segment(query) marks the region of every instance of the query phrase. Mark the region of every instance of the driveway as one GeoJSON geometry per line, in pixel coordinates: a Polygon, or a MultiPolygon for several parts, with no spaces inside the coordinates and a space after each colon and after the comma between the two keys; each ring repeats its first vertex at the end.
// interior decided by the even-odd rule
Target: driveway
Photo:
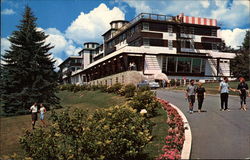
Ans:
{"type": "MultiPolygon", "coordinates": [[[[194,159],[250,159],[250,109],[246,111],[239,110],[240,103],[239,97],[235,96],[229,96],[229,106],[230,112],[226,111],[220,111],[220,100],[219,95],[207,95],[202,108],[205,112],[189,114],[188,112],[188,103],[184,97],[184,92],[179,91],[175,91],[165,90],[156,90],[157,97],[164,99],[177,106],[184,113],[188,120],[190,124],[191,128],[193,141],[192,142],[192,147],[191,158],[194,159]]],[[[250,99],[248,96],[247,100],[247,104],[250,108],[250,99]]],[[[197,101],[195,104],[194,111],[197,111],[197,101]]]]}

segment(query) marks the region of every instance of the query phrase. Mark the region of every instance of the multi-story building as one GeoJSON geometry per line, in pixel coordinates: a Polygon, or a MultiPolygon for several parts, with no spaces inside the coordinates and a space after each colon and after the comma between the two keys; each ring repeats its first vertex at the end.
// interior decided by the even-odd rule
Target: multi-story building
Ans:
{"type": "Polygon", "coordinates": [[[109,84],[106,80],[102,82],[107,76],[113,75],[130,70],[135,70],[145,78],[160,78],[156,75],[160,75],[169,79],[215,79],[222,76],[231,76],[230,69],[230,59],[235,57],[235,53],[230,53],[220,52],[222,41],[218,31],[220,29],[215,19],[202,18],[185,16],[181,14],[177,16],[169,16],[154,14],[141,13],[131,21],[117,20],[110,23],[111,27],[107,32],[103,34],[104,41],[101,45],[92,42],[84,44],[84,49],[79,53],[83,58],[83,68],[72,73],[71,78],[76,79],[75,83],[80,84],[87,82],[98,82],[109,84]]]}

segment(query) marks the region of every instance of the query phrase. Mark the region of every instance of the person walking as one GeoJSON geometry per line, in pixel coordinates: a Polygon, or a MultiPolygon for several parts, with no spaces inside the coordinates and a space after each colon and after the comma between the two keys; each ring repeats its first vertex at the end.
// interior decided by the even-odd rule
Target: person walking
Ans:
{"type": "Polygon", "coordinates": [[[188,99],[189,105],[189,113],[192,114],[193,112],[193,106],[195,102],[196,87],[194,84],[194,80],[191,80],[189,85],[187,86],[186,93],[186,97],[184,98],[188,99]]]}
{"type": "Polygon", "coordinates": [[[247,96],[249,92],[248,89],[249,89],[247,83],[245,83],[245,79],[242,77],[238,80],[240,80],[240,84],[239,82],[237,89],[239,93],[240,99],[240,103],[241,107],[240,108],[241,110],[245,110],[245,111],[247,110],[246,101],[246,96],[247,96]]]}
{"type": "Polygon", "coordinates": [[[196,89],[197,98],[198,102],[198,111],[200,114],[202,106],[206,93],[206,91],[204,87],[203,88],[201,81],[200,83],[199,81],[198,86],[196,89]]]}
{"type": "Polygon", "coordinates": [[[30,107],[30,111],[32,114],[31,113],[32,121],[32,129],[36,129],[34,128],[35,126],[35,124],[37,120],[37,111],[38,113],[37,103],[35,103],[30,107]]]}
{"type": "Polygon", "coordinates": [[[219,89],[220,95],[221,105],[221,109],[220,109],[221,111],[225,110],[226,111],[230,111],[228,108],[228,100],[229,90],[234,91],[235,91],[234,89],[230,88],[229,84],[228,83],[228,78],[226,77],[224,77],[222,82],[220,84],[219,89]],[[225,103],[225,107],[224,109],[224,105],[225,103]]]}
{"type": "Polygon", "coordinates": [[[40,115],[40,119],[44,126],[46,126],[46,124],[44,120],[44,114],[46,113],[46,109],[41,102],[40,107],[40,111],[39,109],[40,115]]]}

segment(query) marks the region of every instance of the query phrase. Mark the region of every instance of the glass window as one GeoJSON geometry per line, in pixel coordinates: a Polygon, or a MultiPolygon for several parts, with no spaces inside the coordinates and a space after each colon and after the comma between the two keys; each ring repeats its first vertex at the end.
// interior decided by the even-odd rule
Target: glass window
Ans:
{"type": "Polygon", "coordinates": [[[173,26],[172,25],[168,25],[168,32],[171,33],[173,32],[173,26]]]}
{"type": "Polygon", "coordinates": [[[212,50],[217,50],[217,44],[216,43],[212,43],[212,50]]]}
{"type": "Polygon", "coordinates": [[[132,29],[131,27],[131,36],[134,34],[135,30],[134,26],[132,29]]]}
{"type": "Polygon", "coordinates": [[[194,49],[194,41],[190,40],[190,48],[193,49],[194,49]]]}
{"type": "Polygon", "coordinates": [[[143,30],[149,30],[149,23],[143,23],[143,30]]]}
{"type": "Polygon", "coordinates": [[[185,46],[186,42],[185,40],[181,40],[181,48],[186,48],[186,44],[185,46]]]}
{"type": "Polygon", "coordinates": [[[167,68],[167,72],[176,72],[176,57],[168,57],[167,68]]]}
{"type": "Polygon", "coordinates": [[[143,45],[145,46],[149,46],[149,39],[143,39],[143,45]]]}
{"type": "Polygon", "coordinates": [[[168,40],[168,46],[170,50],[173,48],[173,41],[172,40],[168,40]]]}
{"type": "Polygon", "coordinates": [[[162,58],[162,72],[166,72],[167,70],[166,66],[167,64],[167,59],[164,55],[162,58]]]}
{"type": "Polygon", "coordinates": [[[185,57],[178,57],[177,72],[186,73],[190,73],[191,69],[191,58],[185,57]]]}
{"type": "Polygon", "coordinates": [[[201,72],[203,74],[205,74],[206,60],[207,59],[202,59],[202,63],[201,72]]]}
{"type": "Polygon", "coordinates": [[[200,58],[193,58],[192,61],[192,73],[200,73],[201,65],[202,62],[200,58]]]}
{"type": "Polygon", "coordinates": [[[189,30],[190,28],[190,34],[194,34],[194,27],[190,27],[189,30]]]}
{"type": "Polygon", "coordinates": [[[212,29],[211,34],[211,36],[215,36],[216,38],[217,34],[217,30],[216,29],[212,29]]]}

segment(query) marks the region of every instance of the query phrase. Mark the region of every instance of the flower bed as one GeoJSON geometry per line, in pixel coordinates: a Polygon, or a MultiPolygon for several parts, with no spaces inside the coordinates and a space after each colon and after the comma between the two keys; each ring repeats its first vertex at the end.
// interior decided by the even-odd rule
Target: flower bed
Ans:
{"type": "Polygon", "coordinates": [[[185,138],[184,131],[185,133],[184,125],[182,117],[178,114],[177,110],[172,107],[167,101],[160,99],[157,100],[163,105],[164,111],[165,109],[168,115],[167,122],[168,126],[169,124],[168,134],[165,139],[165,144],[162,149],[165,152],[158,157],[155,159],[158,160],[181,159],[181,153],[183,146],[185,138]]]}

